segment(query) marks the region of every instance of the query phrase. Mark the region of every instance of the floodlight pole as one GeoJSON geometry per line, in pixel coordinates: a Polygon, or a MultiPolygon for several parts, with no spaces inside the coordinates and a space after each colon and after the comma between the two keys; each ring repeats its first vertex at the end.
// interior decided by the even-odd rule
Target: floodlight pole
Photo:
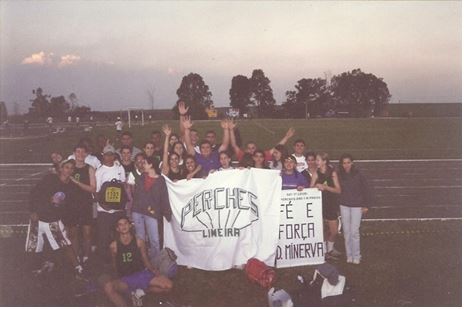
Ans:
{"type": "Polygon", "coordinates": [[[144,125],[144,110],[142,110],[141,119],[141,123],[143,127],[144,125]]]}
{"type": "Polygon", "coordinates": [[[128,109],[128,127],[131,128],[131,120],[130,109],[128,109]]]}

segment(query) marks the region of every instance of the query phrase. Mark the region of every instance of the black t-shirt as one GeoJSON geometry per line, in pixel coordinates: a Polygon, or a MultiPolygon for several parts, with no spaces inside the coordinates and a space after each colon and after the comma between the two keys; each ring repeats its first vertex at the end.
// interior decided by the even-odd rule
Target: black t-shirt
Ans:
{"type": "MultiPolygon", "coordinates": [[[[90,177],[89,170],[90,166],[86,163],[82,168],[75,167],[72,177],[83,184],[90,185],[90,177]]],[[[93,203],[93,198],[91,193],[82,189],[77,186],[76,190],[80,194],[77,194],[76,199],[76,205],[78,206],[85,207],[93,203]]]]}
{"type": "Polygon", "coordinates": [[[304,170],[300,173],[307,179],[309,186],[311,183],[312,176],[310,174],[307,169],[304,170]]]}
{"type": "Polygon", "coordinates": [[[177,180],[181,180],[186,178],[186,176],[182,171],[182,169],[179,169],[179,172],[176,173],[169,169],[168,175],[167,175],[169,179],[173,181],[177,180]]]}
{"type": "Polygon", "coordinates": [[[48,174],[33,188],[30,194],[30,210],[37,213],[40,221],[49,222],[53,222],[62,219],[64,213],[70,208],[75,208],[77,192],[78,188],[70,179],[68,183],[63,183],[56,174],[48,174]]]}
{"type": "Polygon", "coordinates": [[[133,172],[135,169],[134,163],[133,162],[129,163],[131,164],[125,165],[121,163],[121,164],[123,167],[125,171],[125,176],[127,180],[129,173],[133,172]]]}
{"type": "Polygon", "coordinates": [[[137,245],[137,241],[135,236],[133,236],[131,242],[127,245],[125,245],[120,241],[119,236],[116,242],[117,246],[116,259],[116,268],[118,273],[120,277],[126,276],[141,271],[145,268],[142,259],[140,251],[137,245]]]}

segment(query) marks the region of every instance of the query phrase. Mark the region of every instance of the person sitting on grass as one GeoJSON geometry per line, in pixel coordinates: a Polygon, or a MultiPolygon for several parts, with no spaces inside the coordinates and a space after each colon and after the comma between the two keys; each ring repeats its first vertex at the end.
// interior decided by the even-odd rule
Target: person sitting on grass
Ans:
{"type": "Polygon", "coordinates": [[[149,262],[146,246],[143,240],[136,238],[131,228],[130,222],[127,217],[123,217],[117,220],[116,227],[117,237],[110,245],[110,249],[113,267],[119,278],[105,283],[103,288],[106,296],[115,306],[127,306],[126,298],[131,292],[134,304],[135,305],[141,306],[141,298],[146,292],[161,293],[169,292],[173,286],[172,280],[158,273],[160,272],[149,262]]]}

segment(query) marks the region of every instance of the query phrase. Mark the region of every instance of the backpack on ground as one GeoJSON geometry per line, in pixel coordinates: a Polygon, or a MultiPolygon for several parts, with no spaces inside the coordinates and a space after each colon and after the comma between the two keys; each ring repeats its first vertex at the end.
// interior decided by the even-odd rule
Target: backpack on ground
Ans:
{"type": "Polygon", "coordinates": [[[169,248],[165,247],[160,252],[156,257],[154,261],[155,267],[158,268],[161,274],[167,276],[168,278],[172,278],[176,275],[177,271],[177,262],[176,264],[177,257],[174,251],[169,248]]]}
{"type": "Polygon", "coordinates": [[[111,181],[107,181],[103,183],[99,192],[98,193],[98,201],[102,207],[109,209],[118,210],[122,210],[124,209],[128,199],[127,194],[125,190],[124,183],[120,181],[115,178],[114,177],[111,181]]]}
{"type": "Polygon", "coordinates": [[[275,273],[274,269],[268,266],[263,262],[255,258],[250,258],[245,267],[245,271],[249,280],[258,283],[261,287],[266,288],[270,288],[275,280],[275,273]]]}

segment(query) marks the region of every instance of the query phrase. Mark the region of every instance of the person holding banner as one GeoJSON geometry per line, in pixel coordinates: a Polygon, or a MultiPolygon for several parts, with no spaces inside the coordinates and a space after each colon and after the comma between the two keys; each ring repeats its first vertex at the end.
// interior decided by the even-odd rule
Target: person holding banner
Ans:
{"type": "Polygon", "coordinates": [[[270,168],[266,165],[265,156],[265,152],[259,149],[255,151],[252,158],[254,163],[253,166],[255,168],[265,169],[269,169],[270,168]]]}
{"type": "Polygon", "coordinates": [[[279,144],[274,147],[274,151],[272,154],[272,160],[268,161],[268,165],[270,169],[277,170],[282,170],[283,168],[283,158],[287,156],[288,152],[285,146],[279,144]]]}
{"type": "Polygon", "coordinates": [[[287,155],[284,159],[284,168],[281,173],[282,181],[282,190],[298,189],[298,191],[302,191],[303,189],[308,187],[308,183],[302,174],[296,170],[297,163],[296,158],[292,155],[287,155]]]}
{"type": "Polygon", "coordinates": [[[347,263],[359,264],[361,259],[360,248],[360,235],[359,231],[362,215],[367,213],[370,202],[370,191],[365,176],[353,165],[353,157],[349,154],[344,154],[340,157],[339,164],[340,184],[341,188],[340,203],[341,216],[344,234],[347,263]]]}
{"type": "Polygon", "coordinates": [[[326,242],[327,251],[326,255],[327,259],[336,259],[342,254],[334,248],[335,239],[338,232],[338,223],[339,207],[337,195],[341,193],[341,190],[337,174],[330,164],[328,154],[324,152],[319,152],[316,156],[317,171],[313,176],[311,182],[311,187],[315,187],[322,191],[322,200],[323,218],[327,227],[325,238],[326,242]]]}
{"type": "Polygon", "coordinates": [[[316,158],[316,154],[313,152],[309,152],[305,155],[307,166],[307,167],[302,173],[303,176],[307,179],[308,183],[311,183],[312,178],[317,172],[316,158]]]}

